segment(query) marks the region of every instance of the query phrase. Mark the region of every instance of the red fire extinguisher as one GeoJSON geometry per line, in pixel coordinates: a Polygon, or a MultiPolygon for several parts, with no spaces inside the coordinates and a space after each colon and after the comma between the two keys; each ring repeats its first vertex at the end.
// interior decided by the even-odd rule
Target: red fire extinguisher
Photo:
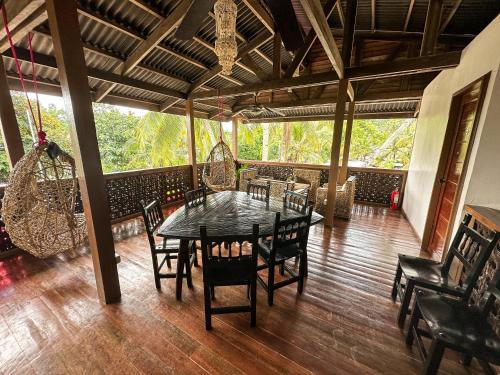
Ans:
{"type": "Polygon", "coordinates": [[[394,210],[398,208],[400,192],[399,193],[399,188],[396,188],[391,194],[390,198],[391,204],[390,208],[394,210]]]}

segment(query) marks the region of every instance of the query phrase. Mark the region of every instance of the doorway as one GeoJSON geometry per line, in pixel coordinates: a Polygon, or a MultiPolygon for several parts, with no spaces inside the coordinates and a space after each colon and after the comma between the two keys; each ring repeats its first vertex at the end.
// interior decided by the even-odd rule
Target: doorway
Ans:
{"type": "Polygon", "coordinates": [[[422,248],[431,253],[443,253],[448,245],[458,209],[457,205],[460,198],[469,158],[475,135],[489,76],[488,74],[455,94],[452,99],[448,124],[435,182],[422,243],[422,248]]]}

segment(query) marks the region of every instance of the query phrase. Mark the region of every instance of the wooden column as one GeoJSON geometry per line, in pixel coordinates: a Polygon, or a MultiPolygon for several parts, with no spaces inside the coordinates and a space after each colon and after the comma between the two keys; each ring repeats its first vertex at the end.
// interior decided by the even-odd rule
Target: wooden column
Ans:
{"type": "Polygon", "coordinates": [[[340,171],[339,179],[339,183],[343,184],[347,180],[349,155],[350,150],[351,138],[354,116],[355,106],[355,102],[349,102],[348,109],[348,114],[346,126],[346,130],[344,140],[344,144],[342,161],[342,165],[340,171]]]}
{"type": "Polygon", "coordinates": [[[345,67],[351,66],[351,58],[353,46],[354,38],[354,30],[356,21],[357,5],[357,0],[347,0],[347,9],[344,30],[343,36],[342,49],[341,53],[343,62],[345,67]]]}
{"type": "Polygon", "coordinates": [[[10,168],[12,168],[24,154],[24,151],[22,141],[10,92],[2,58],[0,55],[0,121],[2,136],[10,168]]]}
{"type": "Polygon", "coordinates": [[[344,117],[345,107],[347,100],[347,95],[348,79],[341,79],[339,82],[339,86],[335,112],[333,137],[331,149],[327,198],[327,204],[325,214],[325,225],[328,227],[332,227],[333,223],[336,195],[336,189],[339,173],[339,164],[340,150],[342,135],[344,117]]]}
{"type": "Polygon", "coordinates": [[[233,117],[232,120],[232,151],[234,160],[238,160],[238,130],[239,120],[237,117],[233,117]]]}
{"type": "Polygon", "coordinates": [[[195,133],[194,124],[195,120],[194,113],[193,100],[189,98],[186,102],[186,124],[187,128],[188,150],[188,157],[189,163],[192,167],[192,172],[193,188],[196,189],[198,188],[197,163],[196,158],[195,133]]]}
{"type": "Polygon", "coordinates": [[[76,2],[64,0],[46,0],[48,17],[66,111],[70,125],[70,134],[88,230],[88,235],[94,268],[99,299],[104,303],[111,303],[119,301],[121,295],[110,221],[110,211],[100,158],[86,68],[81,41],[79,25],[77,15],[76,2]]]}
{"type": "Polygon", "coordinates": [[[443,0],[429,0],[429,2],[423,36],[420,54],[422,56],[430,55],[434,54],[434,50],[436,45],[439,34],[441,19],[443,4],[443,0]]]}

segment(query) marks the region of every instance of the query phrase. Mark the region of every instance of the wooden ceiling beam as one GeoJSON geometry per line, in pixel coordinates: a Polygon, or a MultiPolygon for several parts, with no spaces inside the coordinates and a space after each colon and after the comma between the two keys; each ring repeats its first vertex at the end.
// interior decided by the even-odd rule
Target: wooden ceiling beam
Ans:
{"type": "Polygon", "coordinates": [[[309,20],[331,63],[339,78],[344,78],[344,67],[341,56],[330,29],[324,12],[321,6],[320,0],[299,0],[309,20]]]}
{"type": "MultiPolygon", "coordinates": [[[[365,39],[395,41],[421,41],[423,34],[422,32],[408,32],[389,30],[376,30],[375,32],[371,32],[371,30],[356,30],[354,35],[356,40],[365,39]]],[[[441,43],[462,43],[466,44],[476,37],[476,35],[470,34],[441,34],[438,39],[441,43]]],[[[335,28],[331,30],[334,37],[343,37],[343,29],[335,28]]]]}
{"type": "Polygon", "coordinates": [[[453,6],[445,20],[442,22],[439,30],[439,34],[440,34],[444,33],[445,30],[453,18],[456,12],[460,6],[462,4],[463,0],[455,0],[455,2],[453,6]]]}
{"type": "Polygon", "coordinates": [[[412,15],[414,6],[415,4],[415,0],[410,0],[405,20],[403,27],[403,31],[406,32],[408,28],[409,23],[412,15]]]}
{"type": "Polygon", "coordinates": [[[348,0],[347,5],[347,15],[345,24],[344,31],[341,54],[343,63],[345,67],[351,66],[351,59],[353,47],[354,39],[354,32],[356,20],[357,8],[357,0],[348,0]]]}
{"type": "MultiPolygon", "coordinates": [[[[162,86],[143,81],[107,71],[103,71],[95,68],[88,67],[87,69],[89,77],[116,85],[122,85],[164,95],[172,98],[181,99],[186,99],[187,95],[176,91],[165,88],[162,86]]],[[[34,57],[37,65],[54,69],[58,69],[55,57],[38,53],[34,53],[34,57]]],[[[19,60],[29,62],[30,60],[30,52],[25,49],[16,47],[16,52],[19,60]]],[[[8,58],[12,58],[10,51],[5,54],[8,58]]]]}
{"type": "Polygon", "coordinates": [[[243,0],[244,4],[249,8],[260,21],[268,30],[272,34],[274,34],[274,21],[258,0],[243,0]]]}
{"type": "MultiPolygon", "coordinates": [[[[457,66],[460,62],[461,52],[452,52],[439,55],[427,56],[386,63],[357,67],[347,68],[345,76],[348,80],[359,81],[380,78],[393,77],[437,71],[457,66]]],[[[266,81],[259,83],[248,84],[240,87],[224,88],[217,90],[209,90],[204,92],[192,93],[188,96],[193,99],[203,99],[216,98],[219,96],[237,96],[260,92],[315,86],[337,83],[339,79],[335,71],[330,72],[266,81]]]]}
{"type": "MultiPolygon", "coordinates": [[[[303,63],[304,59],[313,45],[317,38],[316,32],[313,27],[307,35],[302,46],[296,51],[291,63],[286,70],[284,76],[285,78],[292,77],[295,72],[299,66],[303,63]]],[[[329,0],[325,6],[324,9],[325,16],[327,20],[331,15],[337,4],[341,3],[336,0],[329,0]]]]}
{"type": "MultiPolygon", "coordinates": [[[[47,15],[44,0],[7,0],[5,3],[5,7],[8,19],[8,23],[14,45],[21,40],[29,32],[39,25],[47,20],[47,15]]],[[[10,47],[5,31],[3,20],[0,16],[0,53],[2,53],[10,47]]]]}
{"type": "Polygon", "coordinates": [[[443,7],[443,0],[429,0],[424,30],[424,33],[422,39],[420,54],[422,56],[430,55],[434,54],[434,52],[437,42],[439,34],[439,30],[440,26],[443,7]]]}
{"type": "MultiPolygon", "coordinates": [[[[151,34],[136,47],[134,51],[124,62],[119,64],[113,71],[113,73],[124,75],[129,74],[144,58],[152,50],[169,34],[173,31],[175,26],[180,22],[188,10],[193,0],[182,0],[178,6],[173,10],[171,14],[161,21],[151,34]]],[[[104,98],[108,93],[112,91],[116,84],[107,84],[99,88],[96,95],[96,99],[98,102],[104,98]]]]}
{"type": "Polygon", "coordinates": [[[342,28],[342,30],[345,26],[345,16],[342,7],[341,1],[336,1],[335,8],[336,6],[337,11],[340,21],[342,28]]]}

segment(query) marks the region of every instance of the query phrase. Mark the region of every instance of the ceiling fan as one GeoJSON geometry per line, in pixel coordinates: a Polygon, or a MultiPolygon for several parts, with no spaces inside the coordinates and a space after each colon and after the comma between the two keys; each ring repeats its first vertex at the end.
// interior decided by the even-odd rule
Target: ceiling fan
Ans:
{"type": "Polygon", "coordinates": [[[255,93],[254,98],[254,103],[249,106],[242,111],[242,112],[247,113],[253,116],[258,116],[262,114],[266,111],[269,111],[278,115],[279,116],[284,117],[287,115],[282,112],[278,110],[268,107],[262,104],[257,102],[257,99],[258,93],[255,93]]]}
{"type": "MultiPolygon", "coordinates": [[[[300,48],[303,42],[303,35],[300,27],[292,4],[292,0],[265,0],[265,3],[268,7],[274,19],[275,24],[279,32],[286,50],[291,51],[295,51],[300,48]]],[[[193,0],[191,5],[185,16],[176,31],[175,38],[183,40],[191,40],[197,33],[203,21],[215,4],[216,0],[193,0]]]]}

